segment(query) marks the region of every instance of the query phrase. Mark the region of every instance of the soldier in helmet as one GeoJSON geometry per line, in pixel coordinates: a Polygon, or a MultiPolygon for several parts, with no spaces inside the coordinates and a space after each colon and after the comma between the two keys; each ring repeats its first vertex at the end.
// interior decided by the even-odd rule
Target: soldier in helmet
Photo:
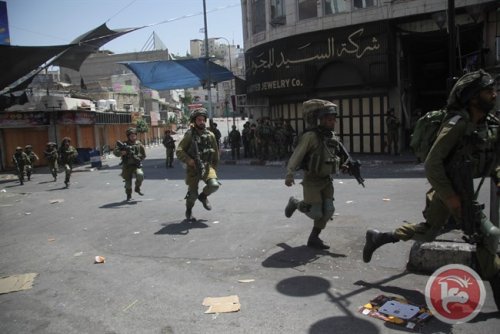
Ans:
{"type": "Polygon", "coordinates": [[[229,142],[231,149],[231,155],[233,160],[238,160],[241,158],[240,157],[241,135],[239,131],[236,127],[237,126],[233,125],[232,130],[229,134],[229,142]]]}
{"type": "Polygon", "coordinates": [[[303,106],[304,113],[307,117],[311,127],[300,138],[298,144],[288,162],[285,185],[289,187],[294,184],[294,172],[300,167],[304,167],[304,176],[302,184],[304,200],[299,200],[291,196],[285,210],[285,216],[289,218],[298,209],[314,221],[314,225],[307,242],[307,246],[318,249],[326,249],[330,248],[319,237],[319,235],[333,215],[335,210],[334,205],[332,175],[338,172],[341,167],[346,171],[347,167],[342,167],[346,161],[348,157],[345,151],[341,149],[339,140],[334,132],[338,110],[337,106],[329,101],[317,99],[304,101],[303,106]]]}
{"type": "Polygon", "coordinates": [[[25,184],[24,183],[24,177],[26,169],[26,167],[29,163],[29,158],[23,150],[22,147],[18,146],[13,156],[12,157],[12,161],[15,165],[17,174],[21,185],[25,184]]]}
{"type": "Polygon", "coordinates": [[[166,168],[173,168],[173,164],[175,147],[175,141],[172,136],[172,132],[170,129],[166,129],[168,130],[165,130],[165,135],[162,142],[164,146],[166,149],[166,168]]]}
{"type": "Polygon", "coordinates": [[[57,147],[56,143],[52,142],[48,142],[46,146],[46,150],[44,152],[44,157],[47,159],[50,172],[54,179],[54,181],[57,181],[58,167],[58,154],[57,147]]]}
{"type": "Polygon", "coordinates": [[[34,170],[34,166],[35,162],[39,160],[38,156],[33,152],[33,150],[32,145],[26,145],[24,150],[29,159],[29,163],[26,166],[26,174],[28,181],[31,179],[31,176],[34,170]]]}
{"type": "Polygon", "coordinates": [[[434,240],[450,217],[466,232],[467,222],[463,216],[467,213],[462,209],[472,207],[477,220],[478,231],[469,240],[476,245],[475,257],[471,265],[482,277],[490,282],[497,307],[500,311],[500,259],[496,253],[500,235],[500,230],[491,223],[483,212],[472,194],[466,199],[460,185],[468,182],[473,189],[472,178],[491,176],[500,190],[499,143],[498,120],[490,113],[495,105],[496,94],[495,80],[482,69],[464,75],[456,82],[449,95],[446,108],[447,115],[444,120],[437,137],[425,161],[426,176],[432,188],[426,193],[426,206],[424,212],[425,222],[417,224],[404,224],[391,232],[380,232],[372,228],[366,232],[366,241],[363,251],[363,262],[370,262],[374,251],[384,244],[410,240],[429,242],[434,240]],[[454,177],[464,170],[469,170],[469,180],[461,180],[454,177]]]}
{"type": "Polygon", "coordinates": [[[135,174],[135,186],[134,191],[141,196],[143,196],[141,189],[142,183],[144,179],[144,173],[142,169],[142,162],[146,157],[145,149],[142,143],[137,138],[137,129],[132,127],[126,130],[127,140],[125,143],[118,142],[122,145],[116,145],[113,151],[114,155],[121,158],[122,171],[121,175],[125,183],[126,200],[129,201],[132,199],[132,180],[135,174]]]}
{"type": "Polygon", "coordinates": [[[187,165],[185,181],[188,187],[188,191],[186,197],[186,219],[193,219],[192,214],[192,209],[197,199],[201,202],[206,210],[212,209],[207,197],[218,190],[219,185],[216,172],[219,160],[219,151],[215,135],[206,128],[207,116],[207,112],[205,108],[199,108],[192,111],[190,117],[190,127],[178,145],[176,153],[178,159],[187,165]],[[206,183],[201,193],[198,193],[198,185],[201,180],[206,183]]]}
{"type": "Polygon", "coordinates": [[[64,166],[65,172],[65,180],[64,182],[67,189],[69,186],[72,170],[72,166],[78,155],[77,151],[71,144],[71,138],[67,137],[64,137],[61,143],[59,150],[59,157],[60,163],[64,166]]]}

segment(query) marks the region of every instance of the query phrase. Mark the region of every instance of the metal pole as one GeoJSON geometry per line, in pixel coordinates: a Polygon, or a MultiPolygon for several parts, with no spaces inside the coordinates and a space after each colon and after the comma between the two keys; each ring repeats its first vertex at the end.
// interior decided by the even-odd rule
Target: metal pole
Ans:
{"type": "Polygon", "coordinates": [[[206,2],[207,1],[203,0],[204,25],[205,45],[206,71],[207,69],[207,81],[208,103],[208,108],[209,124],[211,125],[213,121],[212,120],[213,117],[212,112],[212,107],[211,86],[211,79],[209,63],[209,59],[208,38],[207,17],[206,14],[206,2]]]}
{"type": "Polygon", "coordinates": [[[456,73],[456,36],[455,13],[455,0],[448,0],[448,21],[449,43],[449,78],[453,78],[456,73]]]}

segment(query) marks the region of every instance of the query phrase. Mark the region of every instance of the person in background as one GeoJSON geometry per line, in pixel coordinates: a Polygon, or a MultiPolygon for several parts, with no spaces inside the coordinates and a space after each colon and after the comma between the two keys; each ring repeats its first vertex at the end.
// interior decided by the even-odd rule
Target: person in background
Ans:
{"type": "Polygon", "coordinates": [[[70,180],[72,172],[72,167],[78,155],[77,151],[71,144],[71,139],[68,137],[64,137],[62,141],[61,145],[59,149],[59,157],[60,163],[64,166],[65,172],[65,181],[64,181],[66,188],[69,188],[70,180]]]}
{"type": "Polygon", "coordinates": [[[24,183],[24,178],[26,167],[29,163],[29,158],[23,150],[22,147],[18,146],[15,151],[14,155],[12,157],[12,162],[14,163],[20,184],[21,185],[25,184],[24,183]]]}
{"type": "Polygon", "coordinates": [[[57,144],[53,142],[48,142],[46,146],[46,150],[44,151],[44,155],[45,159],[47,159],[49,170],[54,179],[54,182],[57,181],[58,167],[58,156],[57,144]]]}
{"type": "Polygon", "coordinates": [[[39,160],[38,156],[33,152],[33,150],[32,145],[26,145],[24,150],[29,159],[29,163],[26,166],[26,174],[28,181],[31,179],[31,176],[34,171],[34,168],[35,162],[39,160]]]}
{"type": "Polygon", "coordinates": [[[144,173],[142,167],[142,162],[146,157],[145,149],[142,143],[137,138],[137,129],[132,127],[126,130],[127,139],[125,143],[118,142],[122,145],[116,145],[113,151],[114,156],[121,157],[122,174],[120,174],[125,183],[126,201],[130,201],[132,198],[132,181],[135,174],[135,186],[134,191],[141,196],[145,195],[141,192],[141,188],[144,178],[144,173]]]}
{"type": "Polygon", "coordinates": [[[169,128],[165,131],[165,135],[162,142],[164,146],[166,149],[166,168],[173,168],[173,164],[175,148],[175,141],[172,136],[172,132],[169,128]]]}

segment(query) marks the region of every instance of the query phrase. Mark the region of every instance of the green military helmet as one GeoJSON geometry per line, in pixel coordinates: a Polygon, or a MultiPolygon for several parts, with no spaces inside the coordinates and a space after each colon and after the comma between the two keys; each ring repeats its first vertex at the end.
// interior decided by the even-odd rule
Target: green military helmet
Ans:
{"type": "Polygon", "coordinates": [[[18,152],[23,150],[22,147],[18,146],[17,146],[15,150],[18,152]]]}
{"type": "Polygon", "coordinates": [[[133,127],[131,127],[127,129],[126,134],[128,136],[132,134],[137,134],[137,129],[133,127]]]}
{"type": "Polygon", "coordinates": [[[25,146],[25,149],[32,149],[32,145],[29,145],[29,144],[25,146]]]}
{"type": "Polygon", "coordinates": [[[453,87],[448,98],[448,106],[450,106],[458,103],[459,105],[464,106],[477,94],[483,89],[491,87],[495,84],[495,79],[488,73],[481,69],[480,70],[467,73],[460,77],[453,87]]]}
{"type": "Polygon", "coordinates": [[[303,102],[303,112],[305,116],[306,122],[310,125],[308,126],[313,126],[317,125],[317,120],[327,115],[333,115],[338,116],[338,109],[337,105],[329,101],[320,99],[311,99],[303,102]]]}
{"type": "Polygon", "coordinates": [[[193,123],[194,123],[196,118],[199,116],[204,116],[206,120],[208,118],[208,114],[206,109],[204,108],[197,108],[192,111],[190,115],[190,122],[193,123]]]}

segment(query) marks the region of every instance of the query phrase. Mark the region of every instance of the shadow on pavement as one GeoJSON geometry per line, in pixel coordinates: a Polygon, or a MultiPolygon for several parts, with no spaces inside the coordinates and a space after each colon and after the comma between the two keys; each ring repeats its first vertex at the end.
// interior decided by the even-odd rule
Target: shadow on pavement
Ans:
{"type": "Polygon", "coordinates": [[[118,208],[122,206],[133,205],[135,205],[139,202],[135,200],[126,201],[128,200],[122,200],[124,201],[109,203],[101,206],[98,208],[118,208]]]}
{"type": "Polygon", "coordinates": [[[334,258],[341,257],[346,257],[346,255],[333,253],[325,250],[319,250],[313,249],[304,245],[296,247],[291,247],[285,243],[281,243],[276,245],[284,249],[270,256],[262,262],[262,267],[275,268],[293,268],[311,263],[323,256],[330,256],[334,258]]]}
{"type": "Polygon", "coordinates": [[[172,235],[187,235],[190,229],[199,228],[205,228],[209,227],[205,222],[208,220],[201,220],[185,219],[177,223],[162,224],[165,226],[158,231],[153,234],[157,235],[161,235],[165,234],[172,235]]]}

